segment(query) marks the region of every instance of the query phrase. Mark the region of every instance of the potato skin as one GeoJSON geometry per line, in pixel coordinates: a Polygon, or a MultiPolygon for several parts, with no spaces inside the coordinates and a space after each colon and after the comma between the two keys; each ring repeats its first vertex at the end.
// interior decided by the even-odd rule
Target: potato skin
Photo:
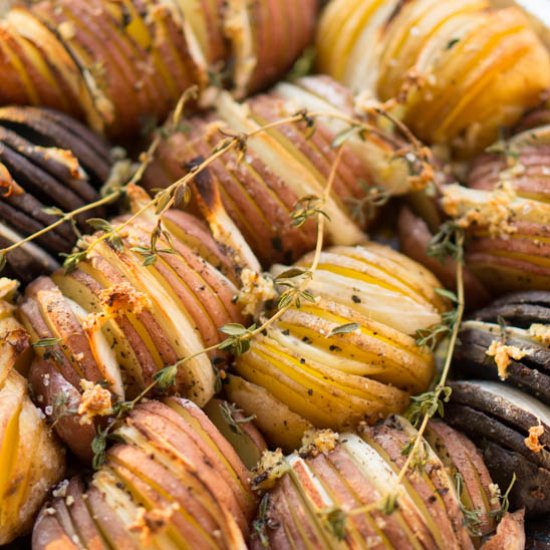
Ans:
{"type": "MultiPolygon", "coordinates": [[[[384,549],[388,543],[395,548],[411,549],[420,543],[425,548],[473,549],[479,546],[479,540],[467,531],[464,510],[470,509],[465,501],[461,503],[451,472],[458,469],[472,474],[468,484],[472,493],[483,492],[492,481],[479,455],[469,440],[442,423],[434,428],[446,437],[459,436],[447,453],[441,445],[425,442],[422,467],[409,468],[402,483],[396,485],[400,469],[407,459],[403,450],[419,434],[403,417],[395,416],[372,427],[366,427],[355,433],[336,434],[325,430],[308,433],[308,444],[288,456],[274,455],[271,470],[267,460],[257,476],[265,490],[262,511],[256,522],[257,528],[249,541],[254,550],[263,548],[262,542],[269,541],[270,547],[279,549],[306,548],[314,540],[317,548],[356,548],[359,542],[370,548],[384,549]],[[382,503],[389,494],[396,494],[397,505],[390,514],[385,512],[382,503]],[[342,512],[342,522],[334,510],[342,512]]],[[[497,533],[494,544],[502,540],[501,532],[509,532],[514,542],[522,540],[523,524],[521,514],[517,517],[506,519],[497,533]]],[[[485,518],[484,535],[492,536],[496,527],[485,518]]]]}

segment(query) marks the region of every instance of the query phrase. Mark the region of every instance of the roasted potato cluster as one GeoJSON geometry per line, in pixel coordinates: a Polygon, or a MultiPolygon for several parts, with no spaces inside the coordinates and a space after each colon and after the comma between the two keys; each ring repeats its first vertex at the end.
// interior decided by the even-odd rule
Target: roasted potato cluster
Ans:
{"type": "Polygon", "coordinates": [[[0,271],[14,279],[0,278],[0,542],[34,550],[181,549],[452,549],[511,550],[538,549],[550,535],[550,278],[548,254],[549,200],[550,56],[524,11],[479,0],[329,0],[42,0],[11,8],[0,21],[0,271]],[[308,48],[321,5],[316,52],[308,48]],[[257,96],[244,97],[273,85],[284,72],[289,78],[257,96]],[[315,63],[325,74],[311,75],[315,63]]]}
{"type": "Polygon", "coordinates": [[[418,0],[403,2],[396,0],[332,0],[323,13],[317,34],[318,68],[370,99],[375,97],[396,102],[398,111],[419,137],[431,143],[444,144],[465,157],[481,150],[495,140],[501,127],[513,125],[525,111],[541,102],[545,91],[550,85],[550,56],[531,26],[528,18],[516,7],[490,9],[488,1],[418,0]]]}
{"type": "Polygon", "coordinates": [[[315,0],[305,0],[299,4],[291,0],[224,1],[220,0],[126,0],[122,1],[44,0],[29,7],[15,6],[4,17],[0,25],[1,48],[0,70],[4,84],[0,93],[0,104],[26,104],[52,107],[86,120],[95,130],[118,136],[130,136],[151,119],[161,121],[175,105],[182,93],[193,84],[205,89],[211,85],[232,86],[239,95],[267,86],[289,69],[311,39],[317,9],[315,0]]]}

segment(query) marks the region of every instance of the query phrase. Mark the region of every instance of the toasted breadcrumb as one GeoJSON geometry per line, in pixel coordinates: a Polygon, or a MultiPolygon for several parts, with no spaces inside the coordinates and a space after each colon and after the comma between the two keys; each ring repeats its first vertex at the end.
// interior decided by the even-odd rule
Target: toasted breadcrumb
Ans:
{"type": "Polygon", "coordinates": [[[501,340],[494,340],[486,351],[486,355],[493,357],[498,369],[498,375],[501,380],[506,380],[508,376],[508,372],[507,371],[512,359],[518,361],[532,352],[526,349],[524,350],[518,348],[514,346],[505,345],[501,340]]]}
{"type": "Polygon", "coordinates": [[[151,537],[161,532],[168,524],[173,514],[180,506],[176,504],[165,509],[161,509],[155,508],[151,510],[147,510],[142,507],[139,508],[135,519],[133,523],[129,525],[129,531],[138,534],[141,540],[144,545],[149,545],[151,541],[151,537]]]}
{"type": "Polygon", "coordinates": [[[507,238],[511,235],[517,232],[517,227],[513,224],[514,212],[510,205],[516,198],[516,193],[509,182],[503,182],[501,186],[492,192],[487,202],[469,209],[459,217],[461,202],[461,198],[454,194],[453,188],[444,189],[444,195],[442,203],[444,211],[449,215],[456,218],[459,226],[465,229],[475,226],[487,229],[491,237],[496,237],[507,238]]]}
{"type": "Polygon", "coordinates": [[[278,479],[282,477],[288,472],[289,468],[281,449],[272,452],[267,450],[264,451],[260,460],[254,471],[255,476],[253,482],[255,488],[268,489],[273,487],[278,479]]]}
{"type": "Polygon", "coordinates": [[[61,481],[55,488],[52,492],[53,497],[57,497],[56,498],[60,497],[64,498],[66,496],[66,492],[69,484],[69,480],[65,480],[61,481]]]}
{"type": "Polygon", "coordinates": [[[79,382],[81,387],[84,392],[81,397],[80,403],[77,414],[81,415],[80,421],[80,425],[91,424],[93,420],[96,416],[106,416],[112,413],[112,397],[111,393],[100,385],[83,379],[79,382]]]}
{"type": "Polygon", "coordinates": [[[546,346],[550,346],[550,325],[540,324],[536,323],[531,325],[528,332],[530,336],[539,342],[546,346]]]}
{"type": "Polygon", "coordinates": [[[242,306],[242,310],[245,315],[250,315],[257,316],[262,310],[264,303],[277,297],[277,293],[272,279],[261,274],[245,268],[241,274],[242,287],[238,297],[238,303],[242,306]]]}
{"type": "Polygon", "coordinates": [[[299,451],[299,454],[303,456],[314,457],[320,454],[327,454],[334,450],[339,440],[339,434],[332,431],[332,430],[327,429],[325,430],[306,430],[302,439],[302,446],[299,451]]]}
{"type": "Polygon", "coordinates": [[[544,426],[540,425],[530,427],[528,437],[524,439],[525,444],[532,452],[536,453],[540,453],[544,449],[544,445],[541,444],[539,439],[544,433],[544,426]]]}
{"type": "Polygon", "coordinates": [[[151,305],[150,298],[144,293],[137,290],[128,282],[122,282],[114,285],[101,291],[100,296],[100,301],[103,308],[102,312],[89,314],[83,322],[83,327],[87,330],[91,330],[95,327],[99,326],[106,321],[114,317],[126,314],[140,314],[143,310],[151,305]]]}

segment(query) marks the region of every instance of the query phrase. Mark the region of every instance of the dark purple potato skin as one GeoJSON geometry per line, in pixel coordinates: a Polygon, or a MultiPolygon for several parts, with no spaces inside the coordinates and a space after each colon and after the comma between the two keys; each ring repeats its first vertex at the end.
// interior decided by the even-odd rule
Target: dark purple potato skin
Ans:
{"type": "Polygon", "coordinates": [[[550,513],[550,432],[545,424],[546,431],[538,440],[544,447],[538,452],[533,452],[525,443],[530,427],[538,425],[539,421],[527,408],[523,409],[513,404],[503,397],[483,390],[481,385],[465,382],[452,382],[450,385],[453,390],[450,403],[445,406],[445,421],[471,438],[481,450],[486,464],[495,482],[504,490],[509,486],[515,473],[517,478],[510,494],[512,509],[525,507],[527,518],[539,518],[550,513]]]}
{"type": "MultiPolygon", "coordinates": [[[[16,190],[6,195],[0,194],[0,222],[21,236],[26,237],[47,227],[59,219],[57,212],[45,213],[46,208],[54,208],[62,212],[69,212],[94,202],[99,198],[99,189],[108,177],[112,163],[110,148],[107,142],[80,123],[67,116],[48,109],[29,107],[1,107],[0,112],[0,162],[17,184],[16,190]],[[74,164],[75,157],[78,161],[79,170],[74,164]]],[[[38,256],[18,250],[7,255],[7,265],[1,276],[16,277],[25,285],[38,276],[50,272],[56,266],[44,263],[38,256]]],[[[63,263],[60,253],[70,253],[77,239],[77,235],[70,223],[66,222],[35,240],[35,244],[59,263],[63,263]]],[[[108,213],[101,207],[83,213],[74,219],[81,233],[91,231],[85,220],[91,218],[104,218],[108,213]]],[[[7,239],[0,239],[0,248],[11,244],[7,239]]]]}

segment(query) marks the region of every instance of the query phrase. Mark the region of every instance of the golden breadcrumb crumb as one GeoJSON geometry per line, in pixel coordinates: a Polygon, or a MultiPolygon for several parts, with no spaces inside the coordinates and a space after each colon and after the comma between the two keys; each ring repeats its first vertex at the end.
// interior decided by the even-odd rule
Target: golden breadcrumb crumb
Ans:
{"type": "Polygon", "coordinates": [[[285,475],[289,470],[289,466],[280,448],[275,451],[271,451],[265,450],[262,455],[258,464],[253,471],[255,475],[253,483],[255,488],[268,489],[272,488],[277,480],[285,475]]]}
{"type": "Polygon", "coordinates": [[[529,427],[529,436],[524,440],[525,444],[531,451],[535,453],[539,453],[543,450],[544,446],[540,443],[539,439],[544,433],[544,426],[540,425],[529,427]]]}
{"type": "Polygon", "coordinates": [[[517,231],[517,227],[512,224],[514,216],[514,212],[510,204],[516,199],[516,193],[509,182],[503,182],[501,186],[490,193],[487,202],[468,209],[462,216],[458,217],[462,203],[462,199],[456,195],[453,188],[448,188],[444,190],[444,196],[442,202],[444,211],[449,215],[456,218],[459,226],[465,229],[475,226],[487,229],[491,237],[497,237],[506,238],[513,234],[517,231]]]}
{"type": "Polygon", "coordinates": [[[102,312],[89,314],[83,322],[83,326],[86,330],[90,330],[112,318],[127,314],[140,314],[143,310],[151,305],[150,299],[148,295],[137,290],[128,282],[121,282],[113,285],[101,291],[100,296],[100,301],[103,308],[102,312]]]}
{"type": "Polygon", "coordinates": [[[536,323],[531,325],[528,332],[530,336],[539,342],[546,346],[550,346],[550,325],[546,325],[536,323]]]}
{"type": "Polygon", "coordinates": [[[78,414],[81,415],[80,424],[91,424],[93,420],[96,416],[106,416],[112,413],[112,394],[100,385],[87,380],[81,379],[80,384],[83,391],[78,410],[78,414]]]}
{"type": "Polygon", "coordinates": [[[498,375],[501,380],[505,380],[508,376],[507,371],[512,359],[518,361],[531,353],[531,350],[523,350],[513,346],[505,345],[501,340],[494,340],[486,351],[486,355],[493,357],[498,369],[498,375]]]}
{"type": "Polygon", "coordinates": [[[312,429],[305,432],[302,441],[302,446],[299,451],[300,455],[305,456],[314,457],[320,454],[327,454],[334,450],[339,440],[339,434],[328,429],[322,430],[316,430],[312,429]]]}
{"type": "Polygon", "coordinates": [[[263,307],[264,303],[277,297],[277,293],[272,279],[246,268],[241,273],[242,286],[238,298],[238,302],[241,306],[244,314],[256,316],[260,313],[263,307]]]}
{"type": "Polygon", "coordinates": [[[179,505],[176,504],[165,509],[161,509],[155,508],[151,510],[147,510],[142,507],[139,508],[134,522],[128,526],[129,531],[138,534],[142,543],[145,545],[149,545],[151,541],[151,537],[161,532],[168,524],[175,510],[179,509],[179,505]]]}

